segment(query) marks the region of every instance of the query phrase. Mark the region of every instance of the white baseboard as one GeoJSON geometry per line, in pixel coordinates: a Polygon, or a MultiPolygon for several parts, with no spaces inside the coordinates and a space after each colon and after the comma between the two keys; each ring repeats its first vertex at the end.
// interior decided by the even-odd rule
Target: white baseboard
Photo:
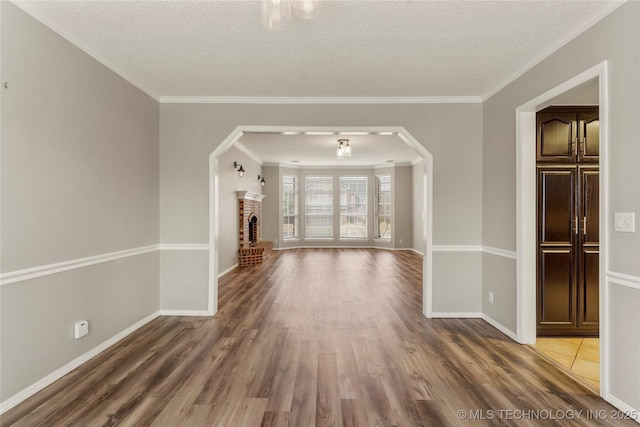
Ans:
{"type": "Polygon", "coordinates": [[[222,277],[223,276],[233,270],[239,266],[237,263],[223,271],[218,274],[218,278],[222,277]]]}
{"type": "Polygon", "coordinates": [[[517,335],[517,334],[512,331],[489,316],[483,313],[482,312],[481,318],[486,322],[513,340],[513,341],[518,342],[517,335]]]}
{"type": "Polygon", "coordinates": [[[273,251],[280,251],[300,249],[375,249],[395,251],[412,251],[422,255],[424,255],[420,252],[419,252],[412,248],[397,248],[393,247],[373,246],[314,246],[307,245],[303,246],[299,246],[273,247],[273,251]]]}
{"type": "Polygon", "coordinates": [[[159,246],[159,250],[174,251],[199,251],[201,250],[206,251],[210,249],[210,245],[208,243],[186,244],[161,243],[157,246],[159,246]]]}
{"type": "Polygon", "coordinates": [[[159,313],[162,316],[211,316],[207,310],[160,310],[159,313]]]}
{"type": "Polygon", "coordinates": [[[68,363],[30,386],[4,401],[0,403],[0,415],[4,413],[51,384],[73,370],[77,368],[108,348],[112,346],[135,331],[158,317],[161,312],[155,312],[132,325],[96,347],[68,363]]]}
{"type": "Polygon", "coordinates": [[[482,245],[432,245],[432,251],[435,252],[482,252],[482,245]]]}
{"type": "Polygon", "coordinates": [[[620,410],[622,416],[624,415],[640,424],[640,409],[634,408],[612,394],[608,393],[605,400],[620,410]]]}
{"type": "Polygon", "coordinates": [[[432,312],[432,318],[458,318],[462,319],[471,318],[481,318],[483,313],[477,312],[432,312]]]}

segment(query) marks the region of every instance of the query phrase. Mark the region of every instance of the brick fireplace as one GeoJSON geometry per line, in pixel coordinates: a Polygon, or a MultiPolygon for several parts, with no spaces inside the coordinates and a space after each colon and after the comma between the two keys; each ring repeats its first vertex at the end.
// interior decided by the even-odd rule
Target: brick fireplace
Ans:
{"type": "Polygon", "coordinates": [[[272,248],[272,242],[261,241],[262,205],[262,201],[264,195],[247,191],[238,191],[239,207],[239,239],[238,262],[238,266],[244,266],[260,264],[269,255],[272,248]]]}

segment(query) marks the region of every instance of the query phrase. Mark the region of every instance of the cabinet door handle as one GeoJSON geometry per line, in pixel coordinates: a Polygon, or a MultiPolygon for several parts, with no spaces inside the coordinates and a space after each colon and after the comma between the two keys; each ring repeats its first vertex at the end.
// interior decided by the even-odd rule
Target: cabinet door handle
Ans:
{"type": "Polygon", "coordinates": [[[572,122],[573,132],[573,143],[572,141],[573,149],[573,155],[577,157],[578,153],[578,149],[579,139],[578,133],[579,127],[577,122],[572,122]]]}
{"type": "Polygon", "coordinates": [[[575,218],[575,225],[574,229],[575,235],[578,235],[579,233],[579,220],[577,215],[575,218]]]}
{"type": "Polygon", "coordinates": [[[587,220],[586,216],[584,217],[583,218],[583,235],[587,236],[587,220]]]}

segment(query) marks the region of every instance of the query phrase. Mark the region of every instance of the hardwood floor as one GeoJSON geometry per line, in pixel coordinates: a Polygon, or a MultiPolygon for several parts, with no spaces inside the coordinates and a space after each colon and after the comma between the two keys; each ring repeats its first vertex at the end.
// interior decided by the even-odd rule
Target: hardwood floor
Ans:
{"type": "Polygon", "coordinates": [[[586,388],[569,378],[529,347],[517,344],[481,320],[425,319],[421,311],[421,257],[411,252],[346,249],[338,250],[294,250],[277,252],[262,265],[238,268],[220,279],[220,312],[214,317],[160,317],[2,416],[2,425],[33,426],[360,426],[551,425],[562,416],[562,425],[637,425],[632,421],[615,421],[611,419],[616,410],[586,388]]]}

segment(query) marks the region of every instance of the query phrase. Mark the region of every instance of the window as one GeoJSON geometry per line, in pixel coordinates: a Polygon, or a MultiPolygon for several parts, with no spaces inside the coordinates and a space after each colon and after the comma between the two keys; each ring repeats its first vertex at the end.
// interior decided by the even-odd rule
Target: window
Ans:
{"type": "Polygon", "coordinates": [[[307,176],[305,179],[305,223],[305,236],[308,238],[329,238],[333,237],[333,180],[331,176],[307,176]]]}
{"type": "Polygon", "coordinates": [[[292,239],[298,237],[298,182],[296,176],[284,175],[283,178],[283,239],[292,239]]]}
{"type": "Polygon", "coordinates": [[[391,240],[391,179],[390,175],[382,175],[376,177],[376,199],[377,207],[376,212],[377,234],[377,238],[380,239],[391,240]]]}
{"type": "Polygon", "coordinates": [[[354,238],[367,239],[367,177],[340,177],[340,238],[354,238]]]}

